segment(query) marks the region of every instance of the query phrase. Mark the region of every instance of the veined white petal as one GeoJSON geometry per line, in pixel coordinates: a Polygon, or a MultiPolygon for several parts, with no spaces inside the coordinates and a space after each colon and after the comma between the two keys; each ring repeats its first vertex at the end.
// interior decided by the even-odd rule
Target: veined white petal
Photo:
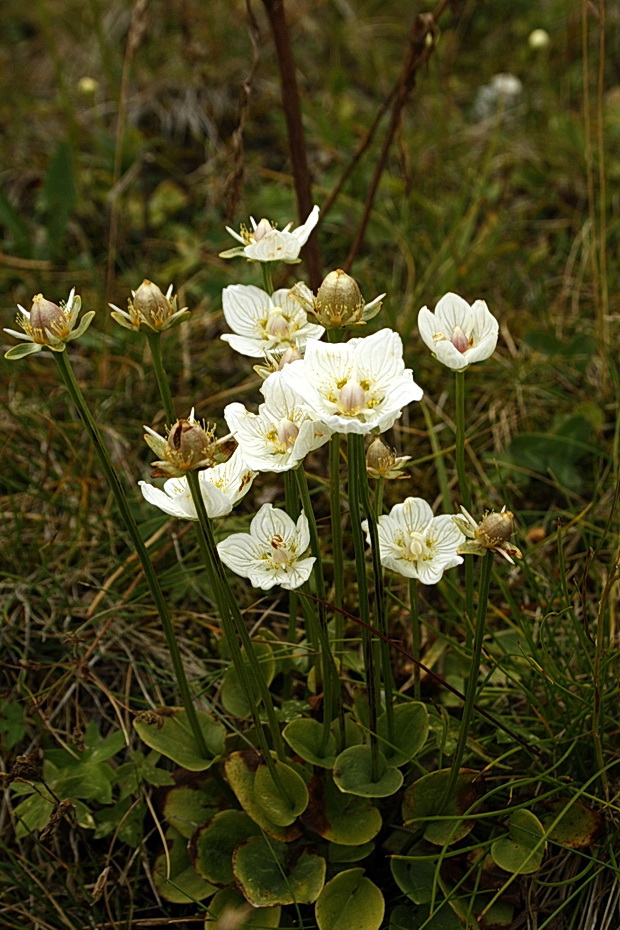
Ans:
{"type": "Polygon", "coordinates": [[[228,325],[236,334],[254,338],[257,334],[257,323],[268,315],[269,310],[274,306],[270,297],[264,290],[252,285],[241,285],[237,284],[224,287],[222,295],[223,312],[228,325]]]}
{"type": "Polygon", "coordinates": [[[316,226],[319,219],[319,205],[314,205],[312,210],[305,222],[299,227],[292,232],[292,234],[302,247],[306,243],[312,231],[316,226]]]}

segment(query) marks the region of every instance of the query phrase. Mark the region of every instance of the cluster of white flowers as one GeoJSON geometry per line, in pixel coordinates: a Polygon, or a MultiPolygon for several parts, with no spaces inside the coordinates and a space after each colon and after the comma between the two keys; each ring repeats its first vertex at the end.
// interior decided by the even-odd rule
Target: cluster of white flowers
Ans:
{"type": "MultiPolygon", "coordinates": [[[[381,434],[393,426],[407,404],[422,399],[423,392],[404,363],[402,339],[387,327],[373,334],[338,343],[322,341],[324,327],[308,320],[307,309],[323,306],[300,281],[292,289],[278,289],[271,295],[256,286],[235,284],[223,289],[223,312],[230,331],[221,338],[242,355],[268,359],[262,390],[264,400],[255,414],[236,401],[225,408],[224,417],[238,447],[229,461],[198,471],[200,484],[209,517],[225,516],[245,494],[257,472],[280,472],[298,467],[306,455],[326,443],[334,433],[381,434]]],[[[434,516],[428,502],[411,496],[377,521],[382,565],[425,584],[437,584],[445,570],[463,563],[458,551],[473,551],[460,524],[451,515],[434,516]]],[[[302,512],[296,524],[287,514],[266,503],[251,522],[249,533],[236,533],[218,544],[219,555],[228,567],[264,590],[278,584],[290,590],[306,582],[315,560],[306,556],[309,540],[307,516],[302,512]]],[[[498,323],[481,299],[471,305],[452,292],[439,301],[433,313],[426,306],[419,311],[418,321],[421,338],[440,362],[457,372],[492,355],[498,339],[498,323]]],[[[242,255],[252,262],[297,261],[300,249],[319,220],[316,206],[304,224],[293,231],[289,223],[281,232],[264,219],[239,233],[228,230],[243,245],[222,254],[225,258],[242,255]]],[[[174,517],[198,519],[185,476],[166,480],[162,490],[140,481],[144,498],[174,517]]],[[[340,289],[355,286],[355,314],[338,306],[340,318],[364,323],[364,304],[355,282],[339,270],[340,289]]]]}

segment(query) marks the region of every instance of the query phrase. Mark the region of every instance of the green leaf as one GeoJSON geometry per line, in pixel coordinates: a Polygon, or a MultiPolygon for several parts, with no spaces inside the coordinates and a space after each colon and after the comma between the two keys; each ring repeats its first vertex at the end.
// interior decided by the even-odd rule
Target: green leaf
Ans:
{"type": "Polygon", "coordinates": [[[368,842],[376,836],[382,825],[381,813],[370,801],[352,794],[340,792],[330,775],[320,773],[314,776],[309,783],[310,802],[307,809],[302,816],[302,821],[306,827],[333,843],[355,847],[368,842]]]}
{"type": "Polygon", "coordinates": [[[412,760],[422,748],[426,742],[429,730],[429,724],[428,713],[424,704],[416,702],[397,705],[393,710],[394,733],[390,742],[388,738],[388,727],[387,714],[382,714],[377,721],[377,729],[381,744],[382,751],[388,764],[392,766],[401,766],[412,760]]]}
{"type": "Polygon", "coordinates": [[[150,716],[134,718],[134,728],[146,745],[171,759],[179,765],[191,771],[204,771],[224,752],[225,728],[213,717],[201,711],[196,711],[199,724],[207,746],[208,756],[204,758],[198,751],[193,733],[188,721],[186,710],[175,708],[166,710],[165,717],[161,712],[154,714],[154,719],[150,716]]]}
{"type": "Polygon", "coordinates": [[[392,859],[390,864],[393,877],[401,891],[405,894],[416,904],[425,904],[432,900],[436,869],[434,862],[397,859],[392,859]]]}
{"type": "Polygon", "coordinates": [[[114,776],[112,769],[103,763],[77,761],[73,766],[61,769],[59,774],[51,783],[57,795],[61,798],[95,800],[103,804],[111,803],[112,796],[112,788],[111,781],[114,776]]]}
{"type": "Polygon", "coordinates": [[[509,835],[495,841],[491,847],[491,855],[496,864],[507,872],[519,874],[530,874],[538,870],[541,864],[546,846],[544,839],[544,828],[536,816],[528,810],[522,809],[513,812],[509,821],[509,835]]]}
{"type": "Polygon", "coordinates": [[[27,798],[16,806],[14,810],[14,814],[17,821],[16,836],[19,839],[24,837],[35,831],[41,830],[48,822],[56,805],[54,801],[38,794],[32,794],[27,798]]]}
{"type": "Polygon", "coordinates": [[[553,802],[550,806],[550,812],[544,819],[545,828],[549,829],[548,838],[566,847],[574,849],[585,849],[593,844],[603,828],[603,819],[600,813],[588,807],[580,801],[571,801],[567,797],[553,802]],[[560,819],[552,826],[552,825],[560,815],[560,819]]]}
{"type": "MultiPolygon", "coordinates": [[[[233,716],[243,719],[249,718],[252,714],[241,679],[235,667],[231,666],[226,671],[223,678],[220,696],[224,709],[233,716]]],[[[260,665],[261,673],[268,687],[271,683],[275,675],[276,663],[271,645],[265,642],[253,642],[252,647],[260,665]]],[[[242,650],[246,681],[248,682],[252,691],[253,705],[258,706],[261,701],[260,691],[244,649],[242,650]]]]}
{"type": "Polygon", "coordinates": [[[241,893],[232,888],[226,888],[218,892],[210,903],[208,908],[210,916],[206,920],[204,926],[206,930],[231,930],[268,930],[279,927],[281,911],[280,906],[265,908],[256,908],[249,905],[241,893]]]}
{"type": "Polygon", "coordinates": [[[305,782],[301,776],[290,766],[278,760],[274,760],[275,772],[278,780],[275,780],[267,764],[263,764],[256,770],[254,784],[254,793],[256,801],[263,809],[271,820],[278,826],[288,826],[306,809],[309,797],[305,782]]]}
{"type": "Polygon", "coordinates": [[[329,732],[327,741],[324,740],[324,727],[318,720],[305,718],[292,720],[284,729],[282,735],[292,750],[305,761],[323,768],[332,769],[334,764],[337,752],[336,747],[336,740],[333,734],[329,732]]]}
{"type": "Polygon", "coordinates": [[[326,863],[322,857],[297,848],[292,849],[283,843],[260,836],[251,837],[238,847],[233,854],[233,872],[238,883],[248,901],[257,907],[294,904],[311,904],[318,898],[324,883],[326,863]]]}
{"type": "Polygon", "coordinates": [[[82,754],[81,759],[85,761],[96,762],[103,762],[111,758],[126,747],[124,733],[120,730],[111,732],[102,741],[98,733],[93,743],[88,740],[88,731],[87,729],[86,740],[87,750],[82,754]]]}
{"type": "Polygon", "coordinates": [[[16,701],[10,702],[6,701],[0,708],[0,733],[5,736],[5,744],[7,749],[12,749],[22,738],[26,732],[26,728],[24,724],[24,708],[16,701]]]}
{"type": "Polygon", "coordinates": [[[190,856],[197,872],[208,881],[216,885],[225,885],[233,882],[232,857],[234,849],[251,836],[260,835],[260,827],[243,811],[231,810],[218,812],[205,826],[200,827],[195,833],[190,844],[190,856]]]}
{"type": "Polygon", "coordinates": [[[388,766],[386,759],[382,752],[378,751],[378,770],[376,778],[372,777],[371,746],[361,745],[347,748],[335,759],[333,775],[335,783],[341,791],[365,797],[387,797],[397,792],[403,783],[403,774],[396,768],[388,766]]]}
{"type": "Polygon", "coordinates": [[[261,755],[257,751],[251,750],[241,750],[230,754],[226,759],[225,768],[227,779],[239,802],[248,815],[271,837],[288,843],[302,835],[297,823],[286,826],[278,825],[270,818],[262,805],[257,799],[255,791],[255,776],[258,769],[263,763],[261,755]]]}
{"type": "Polygon", "coordinates": [[[219,790],[210,782],[206,782],[201,788],[195,788],[182,786],[173,788],[167,792],[163,804],[163,814],[170,826],[174,827],[182,836],[189,839],[198,827],[202,826],[216,814],[222,805],[219,790]]]}
{"type": "Polygon", "coordinates": [[[375,850],[375,844],[370,842],[357,846],[342,845],[331,842],[330,841],[327,852],[328,863],[347,863],[360,861],[370,855],[375,850]]]}
{"type": "Polygon", "coordinates": [[[315,913],[319,930],[379,930],[385,911],[385,903],[382,893],[376,885],[364,876],[364,869],[357,868],[341,872],[325,885],[315,905],[315,913]]]}
{"type": "Polygon", "coordinates": [[[457,842],[469,833],[473,827],[474,821],[464,819],[460,816],[470,809],[482,794],[482,782],[477,773],[462,769],[457,778],[453,795],[444,802],[445,793],[450,775],[449,768],[427,774],[410,785],[404,794],[402,806],[402,814],[405,825],[415,827],[420,826],[424,828],[424,837],[427,841],[440,846],[457,842]],[[453,817],[455,819],[431,821],[434,815],[453,817]]]}
{"type": "Polygon", "coordinates": [[[166,841],[168,857],[164,851],[155,859],[152,871],[154,884],[159,894],[167,901],[180,904],[187,904],[203,900],[214,894],[216,888],[199,876],[191,864],[187,851],[185,839],[173,829],[169,828],[166,834],[166,841]],[[171,868],[168,874],[168,864],[171,868]]]}

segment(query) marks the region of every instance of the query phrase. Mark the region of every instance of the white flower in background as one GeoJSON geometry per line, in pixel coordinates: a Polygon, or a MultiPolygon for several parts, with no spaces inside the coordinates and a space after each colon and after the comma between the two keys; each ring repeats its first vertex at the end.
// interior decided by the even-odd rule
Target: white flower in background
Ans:
{"type": "Polygon", "coordinates": [[[310,542],[308,521],[303,511],[296,523],[283,511],[273,508],[271,504],[264,504],[252,520],[250,526],[250,532],[233,534],[218,544],[217,548],[222,561],[235,573],[248,578],[253,586],[267,590],[277,585],[289,590],[297,588],[309,578],[315,557],[304,557],[310,542]]]}
{"type": "Polygon", "coordinates": [[[20,313],[16,321],[23,331],[21,333],[7,328],[3,330],[26,343],[10,348],[4,356],[8,359],[17,359],[40,351],[46,347],[58,352],[64,351],[67,343],[81,336],[87,329],[95,315],[95,311],[88,311],[82,318],[79,325],[75,327],[81,306],[81,299],[72,288],[66,303],[55,304],[39,294],[33,297],[30,312],[18,304],[20,313]]]}
{"type": "Polygon", "coordinates": [[[531,49],[538,50],[547,48],[550,44],[551,39],[549,34],[545,29],[537,28],[530,33],[528,37],[528,44],[531,49]]]}
{"type": "Polygon", "coordinates": [[[423,391],[413,380],[412,371],[404,367],[402,342],[398,334],[387,328],[367,337],[352,339],[346,343],[330,344],[312,340],[307,343],[304,360],[285,365],[279,376],[283,383],[299,394],[313,413],[334,432],[365,434],[375,431],[383,432],[391,427],[407,404],[421,399],[423,391]]]}
{"type": "MultiPolygon", "coordinates": [[[[254,285],[231,285],[223,289],[222,297],[224,316],[233,334],[224,334],[221,338],[244,356],[261,357],[293,347],[301,350],[309,338],[319,339],[325,333],[322,326],[308,322],[306,315],[297,302],[290,298],[288,288],[276,290],[272,296],[254,285]]],[[[312,299],[312,294],[305,285],[301,285],[312,299]]]]}
{"type": "Polygon", "coordinates": [[[453,370],[463,370],[471,364],[488,358],[493,354],[498,340],[498,322],[490,312],[485,301],[477,300],[471,306],[461,297],[453,293],[447,293],[437,304],[434,313],[424,306],[418,313],[418,327],[423,341],[439,361],[453,370]]]}
{"type": "MultiPolygon", "coordinates": [[[[229,514],[234,506],[248,491],[256,474],[246,464],[236,451],[228,461],[198,472],[199,483],[207,514],[211,518],[218,518],[229,514]]],[[[168,479],[161,490],[144,481],[139,482],[143,496],[150,503],[158,507],[170,516],[192,520],[198,519],[186,477],[168,479]]]]}
{"type": "Polygon", "coordinates": [[[250,260],[263,262],[282,261],[289,263],[298,262],[300,249],[307,241],[319,218],[319,207],[315,205],[305,222],[295,229],[291,230],[292,222],[283,229],[279,230],[263,217],[258,224],[253,217],[250,218],[252,230],[242,227],[239,234],[231,228],[226,226],[227,231],[243,245],[220,253],[220,257],[230,258],[242,255],[250,260]]]}
{"type": "Polygon", "coordinates": [[[280,472],[296,467],[308,453],[320,447],[331,437],[332,431],[309,411],[300,396],[282,384],[280,373],[273,373],[261,387],[266,402],[260,405],[258,414],[251,413],[240,403],[229,404],[223,412],[229,428],[238,443],[239,452],[249,467],[257,471],[280,472]]]}
{"type": "MultiPolygon", "coordinates": [[[[415,578],[425,584],[437,584],[446,570],[462,563],[464,559],[456,553],[466,539],[450,515],[434,516],[429,504],[421,498],[407,498],[403,503],[395,505],[388,515],[381,515],[378,520],[378,532],[381,561],[384,566],[406,577],[415,578]]],[[[370,543],[367,520],[362,525],[370,543]]]]}

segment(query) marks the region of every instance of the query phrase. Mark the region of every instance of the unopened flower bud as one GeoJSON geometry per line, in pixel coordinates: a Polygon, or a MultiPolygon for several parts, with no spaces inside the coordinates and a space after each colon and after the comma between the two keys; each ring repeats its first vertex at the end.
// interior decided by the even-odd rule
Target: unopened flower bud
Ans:
{"type": "Polygon", "coordinates": [[[254,231],[253,236],[255,242],[258,242],[266,236],[273,228],[270,222],[266,219],[262,218],[259,222],[254,231]]]}
{"type": "Polygon", "coordinates": [[[459,352],[463,354],[471,347],[470,342],[460,327],[458,325],[454,327],[451,338],[451,343],[459,352]]]}
{"type": "Polygon", "coordinates": [[[86,331],[95,314],[92,310],[84,315],[76,327],[81,306],[81,300],[72,288],[66,303],[62,302],[58,305],[44,298],[42,294],[38,294],[33,297],[31,310],[27,311],[23,306],[18,305],[19,311],[17,322],[23,331],[22,333],[9,329],[4,330],[27,344],[12,347],[4,356],[9,359],[16,359],[41,351],[45,346],[57,352],[65,351],[66,343],[80,337],[86,331]]]}
{"type": "Polygon", "coordinates": [[[132,299],[128,299],[128,311],[124,311],[112,304],[112,317],[123,327],[133,330],[139,330],[142,325],[158,332],[169,328],[189,315],[187,308],[177,309],[177,297],[172,295],[172,285],[165,295],[157,285],[145,279],[138,289],[132,292],[132,299]]]}
{"type": "Polygon", "coordinates": [[[294,445],[296,439],[299,434],[299,428],[295,423],[288,419],[282,417],[277,427],[277,436],[280,443],[286,448],[294,445]]]}
{"type": "Polygon", "coordinates": [[[477,541],[487,548],[494,548],[508,540],[514,532],[514,519],[513,514],[509,511],[505,510],[501,512],[491,512],[486,514],[478,526],[474,534],[477,541]]]}
{"type": "Polygon", "coordinates": [[[278,363],[278,369],[282,370],[286,364],[288,364],[294,361],[300,360],[302,356],[297,346],[289,346],[282,354],[278,363]]]}
{"type": "Polygon", "coordinates": [[[212,467],[216,462],[216,450],[217,444],[214,440],[213,430],[207,430],[195,419],[193,409],[188,419],[178,419],[171,428],[166,439],[147,427],[144,438],[148,445],[160,458],[152,463],[156,470],[153,476],[164,476],[181,477],[189,471],[212,467]]]}
{"type": "Polygon", "coordinates": [[[383,442],[380,437],[376,437],[367,449],[366,458],[366,462],[367,472],[370,477],[377,479],[388,479],[406,477],[403,473],[403,469],[410,456],[397,456],[395,451],[388,448],[383,442]]]}
{"type": "Polygon", "coordinates": [[[339,269],[329,273],[324,280],[317,293],[315,303],[315,311],[318,319],[324,325],[334,327],[341,327],[351,323],[359,323],[364,307],[364,301],[359,287],[356,281],[343,270],[339,269]]]}
{"type": "Polygon", "coordinates": [[[339,402],[341,410],[348,414],[354,414],[360,410],[364,405],[366,401],[366,395],[362,387],[355,380],[350,380],[339,390],[339,402]]]}
{"type": "Polygon", "coordinates": [[[86,96],[91,96],[97,91],[99,84],[97,80],[89,76],[84,76],[79,79],[77,86],[79,92],[86,96]]]}

